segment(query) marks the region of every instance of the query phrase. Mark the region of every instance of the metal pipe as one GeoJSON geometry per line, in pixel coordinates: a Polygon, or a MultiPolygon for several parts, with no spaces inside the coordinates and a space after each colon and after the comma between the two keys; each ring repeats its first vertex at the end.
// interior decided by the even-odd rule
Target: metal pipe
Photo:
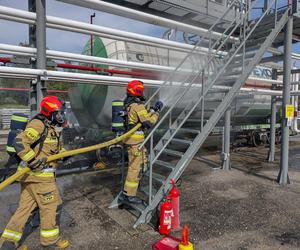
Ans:
{"type": "MultiPolygon", "coordinates": [[[[1,86],[0,91],[15,91],[22,92],[26,91],[24,92],[28,92],[31,90],[27,88],[2,88],[1,86]]],[[[55,90],[51,89],[47,91],[50,93],[68,93],[68,91],[64,90],[55,90]]],[[[25,86],[28,83],[24,83],[25,86]]]]}
{"type": "MultiPolygon", "coordinates": [[[[140,72],[128,71],[124,71],[112,69],[107,69],[98,67],[90,66],[77,65],[67,64],[63,64],[59,63],[55,65],[57,66],[55,67],[67,69],[71,69],[87,71],[91,71],[99,73],[107,73],[113,75],[113,74],[128,75],[134,77],[156,77],[159,75],[156,75],[151,72],[140,72]]],[[[0,59],[1,61],[1,57],[0,59]]]]}
{"type": "MultiPolygon", "coordinates": [[[[128,71],[124,71],[112,69],[107,69],[98,67],[90,66],[79,65],[69,64],[58,63],[55,67],[67,69],[71,69],[87,71],[101,72],[106,73],[113,74],[128,75],[138,77],[151,77],[155,78],[159,76],[158,74],[155,74],[151,72],[142,72],[128,71]]],[[[7,57],[0,57],[0,62],[6,63],[10,63],[11,62],[11,58],[7,57]]]]}
{"type": "MultiPolygon", "coordinates": [[[[30,83],[29,101],[30,109],[30,116],[33,117],[38,111],[37,99],[36,84],[36,80],[31,80],[30,83]]],[[[36,34],[36,25],[34,24],[29,24],[28,27],[28,33],[29,37],[28,38],[30,47],[35,48],[37,47],[36,42],[37,42],[36,39],[37,35],[36,34]]],[[[28,11],[31,12],[36,13],[36,0],[28,0],[28,11]]],[[[36,67],[36,60],[30,60],[30,67],[35,69],[36,67]]]]}
{"type": "MultiPolygon", "coordinates": [[[[126,41],[148,45],[167,49],[171,48],[178,51],[187,52],[191,50],[194,46],[178,42],[166,40],[130,32],[123,31],[119,30],[96,25],[62,18],[50,16],[47,16],[47,27],[57,29],[80,33],[88,35],[94,35],[102,37],[107,38],[126,41]]],[[[36,15],[32,13],[26,11],[0,6],[0,17],[13,21],[17,21],[21,19],[27,19],[26,24],[34,24],[36,20],[36,15]]],[[[196,51],[197,53],[204,54],[208,53],[208,49],[204,47],[199,47],[196,51]]],[[[219,55],[227,55],[226,51],[218,54],[219,55]]]]}
{"type": "MultiPolygon", "coordinates": [[[[270,130],[270,137],[268,157],[268,162],[273,162],[275,159],[275,150],[276,132],[276,111],[277,113],[276,106],[276,100],[277,100],[276,96],[272,96],[271,101],[271,111],[270,130]]],[[[276,70],[273,70],[272,73],[272,77],[275,81],[277,78],[276,70]]]]}
{"type": "MultiPolygon", "coordinates": [[[[93,39],[93,34],[91,34],[90,37],[90,48],[91,52],[90,55],[93,56],[93,46],[94,48],[93,39]]],[[[93,24],[93,19],[96,15],[94,12],[91,16],[90,14],[90,24],[93,24]]]]}
{"type": "Polygon", "coordinates": [[[22,22],[23,23],[34,25],[36,24],[36,14],[32,12],[7,7],[3,6],[0,5],[0,18],[3,19],[10,21],[22,22]]]}
{"type": "Polygon", "coordinates": [[[285,27],[284,44],[284,57],[285,55],[284,62],[283,89],[282,112],[282,121],[281,144],[281,150],[280,167],[280,171],[277,180],[280,184],[285,185],[289,183],[288,171],[289,145],[289,128],[288,120],[286,116],[285,108],[286,110],[286,105],[290,104],[290,88],[291,66],[291,56],[292,44],[293,22],[293,16],[290,16],[287,23],[285,27]]]}
{"type": "MultiPolygon", "coordinates": [[[[85,63],[103,64],[118,67],[133,68],[149,70],[153,70],[165,72],[169,72],[174,70],[176,68],[166,66],[156,65],[144,63],[132,62],[125,61],[113,59],[83,55],[73,53],[65,52],[50,50],[46,50],[47,58],[65,61],[66,60],[85,63]]],[[[17,46],[4,44],[0,44],[0,53],[10,54],[15,55],[21,55],[34,57],[36,53],[36,49],[27,47],[17,46]]],[[[182,69],[182,71],[191,72],[190,70],[186,69],[182,69]]]]}
{"type": "MultiPolygon", "coordinates": [[[[206,37],[208,37],[207,29],[191,25],[161,17],[143,12],[135,10],[118,5],[102,1],[96,0],[57,0],[59,1],[83,7],[106,12],[117,15],[137,20],[151,24],[156,25],[162,26],[170,28],[176,28],[176,29],[200,35],[206,37]]],[[[214,32],[212,34],[212,38],[217,38],[222,37],[222,33],[214,32]]],[[[230,39],[232,43],[232,41],[238,41],[238,38],[232,36],[230,39]]]]}
{"type": "MultiPolygon", "coordinates": [[[[43,70],[24,68],[8,67],[0,66],[0,77],[6,77],[26,79],[34,79],[38,76],[42,76],[47,80],[57,81],[76,82],[88,83],[97,85],[102,84],[110,86],[125,86],[133,78],[123,77],[117,77],[100,75],[77,73],[65,72],[57,71],[43,70]]],[[[239,92],[250,92],[256,95],[268,95],[281,96],[283,91],[271,90],[259,89],[255,88],[241,88],[239,92]]],[[[164,82],[159,80],[155,80],[145,79],[143,81],[147,87],[159,87],[164,82]]],[[[174,82],[172,87],[177,88],[183,88],[189,84],[187,83],[183,85],[179,82],[174,82]]],[[[219,85],[221,86],[214,86],[214,88],[219,89],[226,89],[229,87],[219,85]]],[[[194,88],[201,88],[201,84],[196,83],[191,86],[194,88]]],[[[292,91],[290,95],[300,95],[300,91],[292,91]]]]}
{"type": "Polygon", "coordinates": [[[223,137],[224,141],[223,143],[224,147],[224,151],[222,153],[223,160],[222,167],[223,170],[230,170],[230,130],[231,114],[231,110],[232,109],[228,108],[225,113],[225,118],[224,133],[223,137]]]}
{"type": "Polygon", "coordinates": [[[8,57],[1,57],[0,60],[0,62],[4,63],[8,63],[12,60],[8,57]]]}
{"type": "MultiPolygon", "coordinates": [[[[36,54],[37,58],[36,62],[36,65],[37,69],[46,69],[46,5],[45,0],[36,0],[36,47],[37,45],[36,54]]],[[[44,95],[46,94],[45,81],[39,77],[37,78],[36,89],[36,103],[39,105],[44,95]]]]}

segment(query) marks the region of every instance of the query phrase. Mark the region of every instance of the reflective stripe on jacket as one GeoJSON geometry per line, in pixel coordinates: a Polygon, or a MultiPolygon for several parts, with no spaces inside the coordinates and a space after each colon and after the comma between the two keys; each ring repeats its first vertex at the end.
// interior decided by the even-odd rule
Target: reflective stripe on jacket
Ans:
{"type": "MultiPolygon", "coordinates": [[[[24,131],[17,135],[14,146],[19,157],[25,162],[30,162],[42,159],[42,158],[59,153],[61,148],[61,145],[59,133],[55,131],[55,127],[51,125],[45,125],[40,119],[34,119],[28,123],[24,131]],[[44,131],[45,126],[47,126],[47,134],[45,139],[43,143],[42,142],[37,144],[36,146],[32,146],[42,135],[44,131]],[[40,148],[41,143],[42,143],[42,147],[40,151],[40,148]]],[[[54,171],[48,171],[53,168],[46,168],[48,170],[38,171],[32,171],[20,179],[22,181],[31,182],[43,182],[47,181],[47,178],[54,178],[55,176],[54,171]]],[[[52,167],[56,164],[51,164],[52,167]]]]}
{"type": "MultiPolygon", "coordinates": [[[[153,113],[147,111],[144,104],[140,103],[131,103],[127,109],[128,115],[128,126],[133,128],[136,124],[141,123],[148,126],[149,127],[153,125],[157,122],[159,115],[157,112],[153,113]]],[[[132,134],[131,136],[124,140],[124,143],[132,145],[135,144],[141,143],[144,139],[144,134],[143,130],[139,130],[132,134]]]]}

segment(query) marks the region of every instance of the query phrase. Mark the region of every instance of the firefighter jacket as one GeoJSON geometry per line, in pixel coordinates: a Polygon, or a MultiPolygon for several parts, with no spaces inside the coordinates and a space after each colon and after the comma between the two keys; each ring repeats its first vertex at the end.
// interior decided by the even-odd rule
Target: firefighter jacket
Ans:
{"type": "Polygon", "coordinates": [[[124,144],[134,145],[138,144],[144,141],[144,137],[145,138],[143,129],[147,129],[153,126],[157,121],[159,117],[159,113],[157,112],[149,112],[147,111],[143,102],[138,100],[138,98],[134,98],[136,99],[134,102],[127,101],[127,103],[125,99],[125,104],[127,108],[127,115],[128,113],[127,124],[128,130],[132,128],[139,123],[142,123],[142,128],[138,130],[133,134],[129,137],[124,140],[124,144]]]}
{"type": "MultiPolygon", "coordinates": [[[[14,146],[18,155],[23,162],[31,163],[49,156],[59,153],[61,149],[60,133],[56,131],[55,127],[39,119],[32,119],[27,125],[24,131],[17,135],[14,146]],[[36,143],[40,138],[44,134],[45,134],[43,142],[36,143]],[[47,127],[47,130],[44,128],[47,127]]],[[[46,182],[53,181],[55,176],[55,164],[50,163],[50,165],[41,170],[35,170],[30,172],[22,177],[20,181],[31,182],[46,182]]]]}

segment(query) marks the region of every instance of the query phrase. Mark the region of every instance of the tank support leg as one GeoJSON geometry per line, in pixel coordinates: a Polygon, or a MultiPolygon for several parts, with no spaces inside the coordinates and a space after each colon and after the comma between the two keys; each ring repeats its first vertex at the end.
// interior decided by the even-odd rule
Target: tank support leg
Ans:
{"type": "Polygon", "coordinates": [[[279,184],[284,185],[289,183],[288,171],[289,149],[289,128],[288,120],[286,116],[285,108],[286,110],[286,105],[290,104],[290,87],[291,65],[291,56],[292,42],[293,22],[293,18],[291,15],[285,27],[284,53],[284,60],[283,65],[284,69],[283,82],[283,89],[282,112],[282,120],[281,152],[280,167],[280,171],[277,180],[279,184]]]}
{"type": "Polygon", "coordinates": [[[231,116],[231,112],[230,108],[228,108],[225,113],[225,122],[223,134],[223,144],[222,161],[223,159],[222,168],[224,170],[230,170],[230,128],[231,116]]]}
{"type": "MultiPolygon", "coordinates": [[[[270,128],[269,145],[268,160],[269,162],[273,162],[275,159],[275,144],[276,136],[275,134],[276,130],[275,125],[276,127],[276,100],[277,100],[276,96],[272,96],[271,103],[271,113],[270,128]]],[[[275,70],[273,70],[272,75],[272,79],[276,80],[277,78],[277,71],[275,70]]]]}

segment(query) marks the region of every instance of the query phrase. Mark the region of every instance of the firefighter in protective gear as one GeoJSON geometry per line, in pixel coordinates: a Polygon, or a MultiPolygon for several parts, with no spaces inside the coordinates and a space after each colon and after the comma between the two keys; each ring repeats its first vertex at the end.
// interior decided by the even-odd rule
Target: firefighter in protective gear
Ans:
{"type": "Polygon", "coordinates": [[[56,183],[55,176],[56,163],[45,164],[46,158],[51,155],[60,153],[61,147],[59,127],[64,126],[66,122],[63,103],[55,96],[45,96],[40,103],[40,113],[31,119],[27,125],[24,131],[17,135],[14,146],[18,155],[22,160],[18,168],[28,166],[33,170],[19,179],[21,186],[21,192],[19,206],[4,230],[0,239],[0,249],[28,249],[23,245],[19,247],[23,232],[24,227],[33,210],[39,208],[40,220],[40,242],[42,246],[49,246],[63,249],[69,246],[68,240],[60,238],[59,221],[58,222],[62,203],[56,183]]]}
{"type": "Polygon", "coordinates": [[[144,133],[143,129],[148,129],[152,127],[157,121],[159,117],[159,112],[162,108],[162,103],[158,102],[155,108],[148,112],[145,107],[144,103],[145,99],[143,95],[144,91],[144,85],[142,81],[134,80],[129,82],[127,86],[127,96],[124,102],[124,105],[127,110],[127,130],[129,130],[139,123],[142,123],[142,128],[138,130],[124,141],[128,148],[128,171],[125,183],[124,184],[123,195],[120,197],[123,198],[125,202],[138,203],[142,203],[142,200],[137,197],[136,196],[140,178],[140,172],[143,165],[144,172],[147,167],[147,155],[146,148],[139,149],[140,144],[144,141],[144,133]]]}

